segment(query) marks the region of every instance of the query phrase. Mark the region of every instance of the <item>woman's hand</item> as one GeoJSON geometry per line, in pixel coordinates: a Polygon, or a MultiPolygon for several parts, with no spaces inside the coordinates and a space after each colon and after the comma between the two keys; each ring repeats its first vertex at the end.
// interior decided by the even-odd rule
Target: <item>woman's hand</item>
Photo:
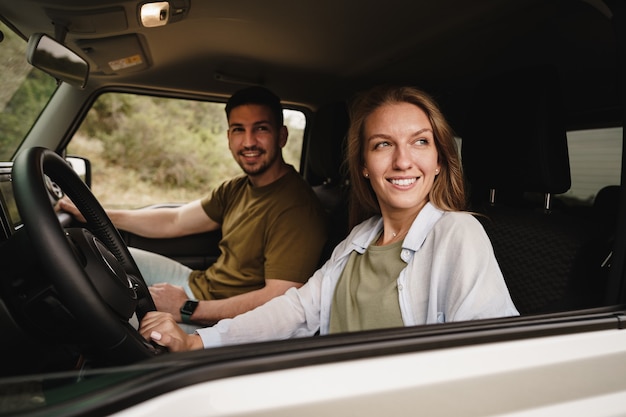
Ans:
{"type": "Polygon", "coordinates": [[[154,311],[146,314],[140,325],[139,332],[147,341],[151,340],[160,345],[168,348],[169,352],[178,352],[203,349],[204,346],[199,335],[185,333],[178,325],[171,314],[163,312],[158,312],[154,311]]]}

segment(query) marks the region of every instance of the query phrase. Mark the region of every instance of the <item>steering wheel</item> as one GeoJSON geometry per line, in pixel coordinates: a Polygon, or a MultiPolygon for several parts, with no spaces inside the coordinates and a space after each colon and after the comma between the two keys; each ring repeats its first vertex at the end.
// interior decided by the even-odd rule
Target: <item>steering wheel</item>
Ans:
{"type": "Polygon", "coordinates": [[[67,162],[53,151],[38,147],[23,150],[15,160],[13,166],[13,187],[17,206],[34,252],[34,256],[42,262],[60,300],[76,321],[88,339],[87,343],[92,345],[112,363],[130,363],[156,355],[164,350],[147,342],[129,322],[135,312],[140,321],[146,313],[156,309],[145,282],[123,240],[101,206],[86,185],[71,168],[67,162]],[[63,228],[52,205],[46,183],[46,175],[62,189],[76,205],[87,221],[87,228],[63,228]]]}

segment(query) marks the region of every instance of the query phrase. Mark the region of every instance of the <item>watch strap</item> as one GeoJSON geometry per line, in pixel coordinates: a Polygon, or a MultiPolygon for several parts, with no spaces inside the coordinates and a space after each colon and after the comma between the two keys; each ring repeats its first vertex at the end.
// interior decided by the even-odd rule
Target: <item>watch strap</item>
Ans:
{"type": "Polygon", "coordinates": [[[186,324],[190,324],[192,323],[191,319],[191,315],[193,314],[197,307],[199,302],[195,300],[187,300],[180,309],[181,318],[182,322],[186,324]]]}

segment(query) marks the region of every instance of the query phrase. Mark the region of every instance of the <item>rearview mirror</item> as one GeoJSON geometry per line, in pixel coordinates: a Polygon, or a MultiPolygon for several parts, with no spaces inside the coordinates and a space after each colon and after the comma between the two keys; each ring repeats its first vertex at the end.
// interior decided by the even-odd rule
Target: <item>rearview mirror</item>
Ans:
{"type": "Polygon", "coordinates": [[[89,65],[84,59],[62,44],[42,33],[32,34],[29,40],[27,54],[27,59],[29,63],[54,77],[59,80],[80,88],[84,88],[86,84],[89,71],[89,65]]]}

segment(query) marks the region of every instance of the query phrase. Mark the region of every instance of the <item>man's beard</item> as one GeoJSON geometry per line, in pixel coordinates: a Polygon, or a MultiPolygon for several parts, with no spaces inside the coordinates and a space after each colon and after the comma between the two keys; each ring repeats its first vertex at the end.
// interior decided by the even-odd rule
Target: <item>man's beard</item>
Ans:
{"type": "MultiPolygon", "coordinates": [[[[247,165],[241,161],[239,164],[245,174],[252,177],[261,175],[265,173],[273,164],[276,160],[278,156],[277,152],[271,158],[261,162],[261,164],[252,166],[247,165]]],[[[267,155],[268,153],[267,151],[256,148],[247,149],[242,152],[253,150],[260,151],[262,155],[267,155]]]]}

